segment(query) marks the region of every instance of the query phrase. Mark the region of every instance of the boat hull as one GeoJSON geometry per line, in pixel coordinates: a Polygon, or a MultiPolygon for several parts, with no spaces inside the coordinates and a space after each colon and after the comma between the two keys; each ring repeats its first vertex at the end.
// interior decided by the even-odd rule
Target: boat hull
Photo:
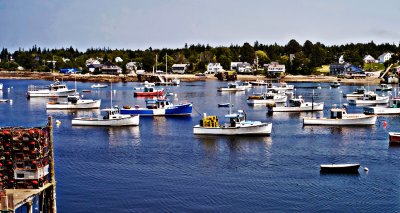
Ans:
{"type": "Polygon", "coordinates": [[[120,112],[122,114],[141,115],[144,116],[188,116],[192,114],[192,108],[193,108],[192,104],[183,104],[181,105],[175,105],[175,106],[171,108],[161,109],[153,109],[141,108],[121,109],[120,112]]]}
{"type": "Polygon", "coordinates": [[[96,109],[100,108],[101,102],[101,100],[81,100],[74,104],[75,103],[65,102],[56,102],[52,103],[52,102],[46,104],[46,108],[49,109],[67,109],[65,110],[74,109],[96,109]]]}
{"type": "Polygon", "coordinates": [[[364,107],[364,113],[366,114],[381,115],[385,115],[400,114],[400,108],[382,107],[364,107]]]}
{"type": "Polygon", "coordinates": [[[323,173],[358,173],[358,170],[360,166],[360,164],[327,164],[323,165],[320,165],[320,172],[323,173]]]}
{"type": "Polygon", "coordinates": [[[43,91],[28,91],[27,96],[30,97],[67,97],[67,96],[75,94],[75,90],[57,91],[58,92],[54,91],[45,90],[43,91]]]}
{"type": "Polygon", "coordinates": [[[400,132],[389,132],[389,142],[392,144],[396,144],[400,145],[400,132]]]}
{"type": "Polygon", "coordinates": [[[72,125],[81,126],[135,126],[139,125],[139,117],[138,115],[134,115],[129,117],[117,119],[110,119],[90,118],[83,117],[79,118],[76,118],[72,119],[72,125]]]}
{"type": "Polygon", "coordinates": [[[389,97],[384,97],[384,98],[377,100],[362,100],[352,99],[348,100],[349,102],[349,104],[354,105],[368,105],[383,104],[387,104],[389,101],[389,97]]]}
{"type": "Polygon", "coordinates": [[[261,124],[253,125],[249,125],[237,127],[203,127],[199,125],[194,126],[193,129],[193,133],[196,135],[270,135],[272,130],[272,123],[263,123],[261,124]]]}
{"type": "Polygon", "coordinates": [[[159,91],[155,92],[134,92],[134,97],[138,97],[151,96],[161,96],[163,95],[163,91],[159,91]]]}
{"type": "Polygon", "coordinates": [[[372,115],[368,116],[369,115],[359,114],[357,115],[351,116],[344,118],[340,119],[320,118],[303,118],[303,124],[306,125],[332,125],[336,126],[357,125],[374,125],[376,122],[377,117],[372,115]]]}
{"type": "Polygon", "coordinates": [[[310,104],[309,106],[295,107],[276,107],[268,108],[268,111],[271,112],[301,112],[318,111],[323,111],[324,105],[323,103],[314,103],[314,106],[313,106],[310,104]]]}

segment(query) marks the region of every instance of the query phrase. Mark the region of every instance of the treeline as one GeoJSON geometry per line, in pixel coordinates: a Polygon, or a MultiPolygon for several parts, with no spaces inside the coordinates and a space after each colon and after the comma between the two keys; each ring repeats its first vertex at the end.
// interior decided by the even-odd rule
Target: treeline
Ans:
{"type": "Polygon", "coordinates": [[[90,58],[101,59],[102,63],[109,60],[119,66],[126,72],[125,64],[129,62],[136,62],[140,65],[139,69],[150,71],[155,67],[159,70],[165,70],[167,65],[169,71],[172,65],[178,63],[190,63],[189,72],[204,72],[207,64],[211,62],[219,62],[227,71],[230,67],[230,63],[238,61],[251,63],[255,68],[262,68],[263,64],[267,64],[274,60],[281,64],[285,64],[287,73],[294,74],[312,74],[317,68],[328,64],[337,62],[340,55],[344,55],[344,60],[357,66],[363,66],[363,57],[368,54],[377,59],[379,55],[385,52],[395,53],[387,64],[399,61],[400,57],[400,46],[388,43],[382,44],[376,44],[372,41],[368,43],[363,43],[327,46],[319,42],[313,43],[308,40],[303,44],[299,44],[296,40],[292,39],[286,45],[270,44],[261,44],[257,41],[253,44],[245,43],[242,45],[231,45],[228,47],[212,47],[209,45],[196,44],[189,45],[185,44],[184,48],[170,49],[152,49],[151,47],[145,50],[117,49],[113,50],[109,48],[89,48],[85,52],[81,52],[72,47],[56,49],[40,48],[35,45],[28,50],[20,49],[12,53],[7,50],[7,48],[3,48],[0,54],[0,69],[5,70],[15,70],[22,67],[26,70],[48,72],[53,69],[57,70],[63,68],[79,68],[87,73],[86,60],[90,58]],[[115,57],[123,58],[123,62],[114,62],[115,57]]]}

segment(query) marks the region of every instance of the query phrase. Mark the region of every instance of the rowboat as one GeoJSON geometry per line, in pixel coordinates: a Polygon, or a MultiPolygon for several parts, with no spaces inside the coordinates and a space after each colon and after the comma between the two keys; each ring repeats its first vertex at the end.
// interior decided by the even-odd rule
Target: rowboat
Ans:
{"type": "Polygon", "coordinates": [[[104,88],[108,87],[108,85],[102,84],[95,84],[90,86],[92,87],[90,88],[104,88]]]}
{"type": "Polygon", "coordinates": [[[321,164],[320,167],[320,172],[323,173],[358,173],[358,170],[360,166],[360,164],[321,164]]]}

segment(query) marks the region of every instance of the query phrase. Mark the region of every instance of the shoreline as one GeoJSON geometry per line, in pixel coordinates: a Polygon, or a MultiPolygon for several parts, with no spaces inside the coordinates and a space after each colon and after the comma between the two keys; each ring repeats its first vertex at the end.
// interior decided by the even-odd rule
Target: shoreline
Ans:
{"type": "MultiPolygon", "coordinates": [[[[95,82],[102,82],[107,83],[114,82],[138,82],[138,77],[131,75],[125,75],[121,76],[109,75],[99,74],[101,75],[73,74],[68,75],[57,73],[32,72],[18,71],[0,71],[0,79],[29,79],[36,80],[40,79],[45,80],[52,80],[57,79],[65,81],[95,82]]],[[[288,75],[281,79],[282,82],[292,83],[297,82],[304,82],[327,83],[338,81],[344,84],[358,84],[362,85],[366,84],[373,85],[379,85],[381,79],[374,77],[368,77],[365,79],[346,79],[338,78],[334,76],[321,76],[311,75],[307,76],[301,75],[288,75]]],[[[167,74],[166,76],[170,79],[174,78],[178,78],[183,82],[189,82],[211,80],[219,80],[211,74],[204,76],[196,76],[193,74],[167,74]]],[[[260,75],[255,76],[253,75],[237,75],[237,80],[245,81],[266,80],[272,80],[260,75]]]]}

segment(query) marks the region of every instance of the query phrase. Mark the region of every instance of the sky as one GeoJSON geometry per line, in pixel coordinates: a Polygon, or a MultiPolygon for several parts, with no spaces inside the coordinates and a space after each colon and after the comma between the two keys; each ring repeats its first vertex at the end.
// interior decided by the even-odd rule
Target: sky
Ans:
{"type": "Polygon", "coordinates": [[[140,49],[144,50],[150,48],[183,48],[185,44],[208,44],[212,46],[228,46],[232,44],[242,45],[245,41],[253,45],[255,41],[264,44],[286,44],[293,38],[301,44],[308,40],[314,43],[319,42],[328,45],[337,45],[351,43],[365,43],[373,41],[377,44],[384,43],[391,43],[400,44],[400,0],[384,0],[380,1],[364,0],[0,0],[0,48],[6,48],[10,50],[16,50],[20,48],[28,49],[34,46],[49,48],[74,47],[83,52],[88,48],[108,47],[112,49],[140,49]]]}

